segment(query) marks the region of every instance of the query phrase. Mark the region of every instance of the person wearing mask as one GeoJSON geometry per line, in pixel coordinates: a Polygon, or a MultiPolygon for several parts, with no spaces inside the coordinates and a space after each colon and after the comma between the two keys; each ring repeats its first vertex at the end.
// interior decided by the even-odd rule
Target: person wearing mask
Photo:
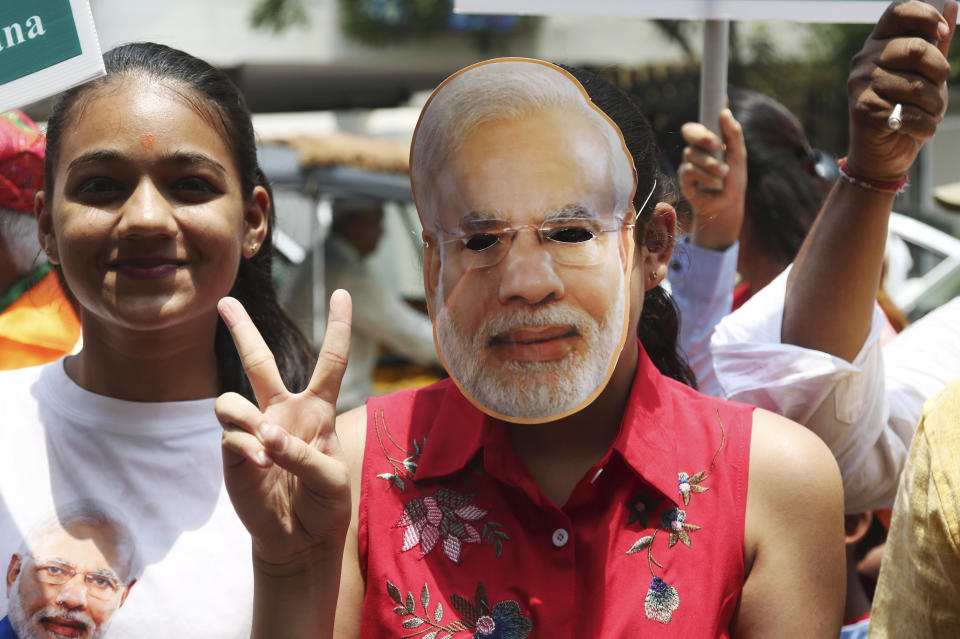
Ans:
{"type": "Polygon", "coordinates": [[[843,534],[839,477],[830,453],[810,431],[770,413],[703,395],[689,388],[690,374],[676,350],[676,319],[663,287],[676,222],[651,129],[628,97],[595,75],[534,60],[506,59],[476,64],[447,79],[428,101],[413,139],[411,176],[423,227],[425,291],[442,359],[452,378],[428,387],[377,398],[334,421],[334,406],[349,342],[350,307],[346,293],[334,292],[324,346],[308,391],[296,395],[285,388],[241,305],[228,298],[219,304],[255,386],[259,406],[230,394],[218,400],[227,483],[234,505],[253,536],[257,594],[253,636],[383,636],[610,637],[664,632],[678,636],[822,636],[839,633],[843,597],[843,534]]]}
{"type": "MultiPolygon", "coordinates": [[[[950,335],[960,303],[953,301],[891,339],[888,321],[876,301],[887,236],[886,221],[900,185],[856,172],[857,155],[845,158],[840,175],[797,254],[796,261],[729,316],[721,312],[707,320],[688,311],[695,296],[678,295],[678,302],[688,301],[681,317],[693,317],[693,328],[706,324],[695,343],[698,378],[705,392],[762,406],[806,425],[827,443],[838,460],[844,480],[846,513],[853,514],[891,507],[898,479],[923,403],[960,372],[960,341],[950,335]],[[868,287],[873,287],[866,310],[857,305],[868,287]],[[866,215],[863,228],[850,226],[849,220],[866,215]],[[860,206],[854,214],[846,211],[855,204],[860,206]],[[863,238],[878,238],[876,247],[863,238]]],[[[851,106],[851,134],[868,131],[877,138],[868,156],[869,171],[906,172],[922,143],[934,133],[946,100],[946,52],[952,37],[956,4],[947,1],[944,17],[922,2],[895,3],[886,13],[854,63],[848,87],[851,95],[866,96],[851,106]],[[905,72],[867,54],[879,51],[896,57],[908,40],[888,37],[899,25],[919,20],[927,28],[926,39],[912,40],[929,54],[912,65],[923,89],[905,90],[905,72]],[[880,116],[884,103],[902,99],[912,119],[910,125],[894,130],[880,116]],[[872,73],[883,77],[883,88],[862,91],[872,80],[872,73]]],[[[765,193],[763,186],[799,184],[778,173],[764,172],[756,185],[736,187],[747,158],[738,153],[738,128],[728,130],[728,166],[692,148],[687,154],[687,187],[728,175],[723,190],[714,194],[696,191],[698,199],[716,204],[716,219],[728,219],[735,193],[765,193]]],[[[700,125],[690,125],[686,131],[694,146],[719,148],[719,140],[700,125]]],[[[801,147],[778,162],[795,166],[789,175],[801,176],[801,147]]],[[[721,283],[693,281],[694,289],[728,290],[733,281],[721,283]]],[[[797,203],[779,205],[774,197],[760,213],[795,210],[797,203]]],[[[689,277],[674,281],[674,290],[689,289],[689,277]]]]}

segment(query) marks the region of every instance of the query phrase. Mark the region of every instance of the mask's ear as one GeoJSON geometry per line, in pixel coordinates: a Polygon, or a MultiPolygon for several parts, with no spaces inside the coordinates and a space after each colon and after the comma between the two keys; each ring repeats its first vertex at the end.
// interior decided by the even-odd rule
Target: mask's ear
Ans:
{"type": "Polygon", "coordinates": [[[10,596],[13,583],[15,582],[20,572],[22,564],[21,557],[17,554],[13,554],[11,557],[6,576],[7,594],[8,598],[10,596]]]}
{"type": "Polygon", "coordinates": [[[676,232],[676,211],[671,205],[662,202],[657,204],[651,218],[646,225],[643,245],[640,249],[641,272],[644,279],[644,290],[650,290],[666,278],[667,270],[673,251],[676,232]]]}
{"type": "Polygon", "coordinates": [[[52,217],[52,213],[48,204],[45,192],[42,191],[37,193],[34,204],[34,213],[38,223],[38,240],[40,245],[50,262],[54,264],[59,264],[59,255],[52,217]]]}
{"type": "Polygon", "coordinates": [[[434,319],[439,288],[441,260],[440,252],[436,237],[431,233],[425,230],[422,235],[424,245],[423,254],[423,266],[426,301],[429,315],[434,319]]]}
{"type": "Polygon", "coordinates": [[[266,189],[261,186],[255,186],[250,199],[244,206],[244,230],[242,250],[243,256],[249,259],[259,251],[262,246],[268,231],[270,204],[270,197],[266,189]]]}
{"type": "Polygon", "coordinates": [[[631,260],[631,256],[636,254],[637,247],[635,246],[634,231],[634,227],[626,225],[635,218],[636,214],[634,211],[628,211],[625,216],[624,226],[620,230],[619,252],[620,262],[624,267],[625,275],[629,274],[636,260],[631,260]]]}
{"type": "Polygon", "coordinates": [[[118,606],[119,607],[123,606],[130,592],[130,591],[137,581],[138,580],[134,579],[124,588],[122,596],[118,606]]]}

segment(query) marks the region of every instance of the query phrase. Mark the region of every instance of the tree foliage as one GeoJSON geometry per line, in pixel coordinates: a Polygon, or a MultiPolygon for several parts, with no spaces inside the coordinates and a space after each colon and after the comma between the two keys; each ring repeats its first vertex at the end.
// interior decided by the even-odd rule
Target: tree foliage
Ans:
{"type": "Polygon", "coordinates": [[[256,0],[250,16],[251,25],[255,28],[268,29],[278,33],[297,25],[304,25],[308,23],[307,15],[301,0],[256,0]]]}

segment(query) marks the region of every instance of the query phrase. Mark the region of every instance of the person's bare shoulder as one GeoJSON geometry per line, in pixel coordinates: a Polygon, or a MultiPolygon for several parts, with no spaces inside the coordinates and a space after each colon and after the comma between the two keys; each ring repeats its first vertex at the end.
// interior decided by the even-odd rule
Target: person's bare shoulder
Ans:
{"type": "Polygon", "coordinates": [[[795,422],[758,408],[754,414],[751,442],[749,479],[746,513],[744,559],[746,576],[739,609],[733,624],[735,637],[813,637],[836,636],[842,620],[845,580],[842,485],[838,467],[828,448],[815,434],[795,422]]]}
{"type": "Polygon", "coordinates": [[[786,501],[806,500],[812,504],[827,504],[824,500],[836,498],[842,500],[842,487],[839,469],[834,457],[824,442],[814,433],[798,423],[772,412],[758,408],[754,412],[750,459],[750,488],[752,493],[756,482],[757,486],[756,496],[768,500],[770,504],[786,501]]]}
{"type": "Polygon", "coordinates": [[[804,526],[815,527],[815,521],[822,522],[835,518],[837,525],[842,525],[843,505],[843,492],[840,472],[834,457],[824,442],[814,433],[798,423],[772,412],[757,408],[754,413],[751,443],[745,538],[748,547],[768,541],[771,534],[778,537],[782,532],[779,528],[804,526]],[[758,517],[750,518],[751,513],[764,513],[758,517]]]}

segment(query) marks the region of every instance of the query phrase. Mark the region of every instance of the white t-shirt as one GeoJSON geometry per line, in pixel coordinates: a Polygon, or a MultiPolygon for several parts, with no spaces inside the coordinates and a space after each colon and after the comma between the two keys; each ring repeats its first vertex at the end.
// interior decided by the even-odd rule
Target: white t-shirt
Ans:
{"type": "MultiPolygon", "coordinates": [[[[235,513],[223,485],[220,446],[221,430],[213,411],[214,399],[166,403],[144,403],[119,400],[87,392],[69,379],[60,360],[43,366],[0,372],[0,566],[5,576],[12,555],[19,550],[25,534],[41,521],[84,498],[106,503],[123,518],[136,542],[142,569],[124,604],[113,615],[106,636],[125,639],[186,637],[237,638],[249,636],[253,593],[250,538],[235,513]]],[[[7,614],[8,598],[0,595],[0,618],[7,614]]]]}

